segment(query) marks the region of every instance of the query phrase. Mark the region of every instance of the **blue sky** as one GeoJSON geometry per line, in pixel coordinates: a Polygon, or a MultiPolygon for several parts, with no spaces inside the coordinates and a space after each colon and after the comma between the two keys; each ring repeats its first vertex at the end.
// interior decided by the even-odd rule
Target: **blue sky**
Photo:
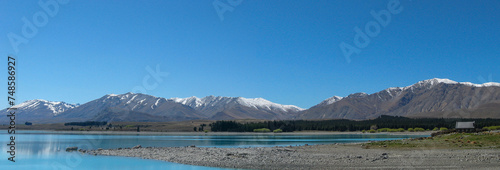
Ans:
{"type": "MultiPolygon", "coordinates": [[[[17,103],[32,99],[42,99],[75,103],[84,103],[110,93],[120,94],[132,91],[137,87],[143,87],[145,76],[149,84],[157,83],[156,87],[146,90],[147,94],[166,98],[215,95],[222,96],[262,97],[274,102],[308,108],[331,96],[344,96],[358,92],[374,93],[389,87],[410,85],[419,81],[436,77],[476,83],[491,81],[500,82],[500,56],[500,1],[430,0],[400,0],[401,12],[391,15],[391,19],[385,27],[381,26],[377,35],[370,38],[370,43],[360,50],[360,54],[352,54],[349,63],[339,46],[342,42],[352,45],[356,35],[355,26],[364,30],[365,26],[375,20],[370,11],[378,12],[388,9],[389,0],[372,1],[294,0],[256,1],[244,0],[239,4],[230,4],[225,0],[215,0],[233,9],[223,13],[224,20],[220,19],[212,0],[130,1],[74,1],[59,5],[57,13],[52,17],[35,1],[2,1],[0,7],[0,53],[5,57],[2,69],[6,70],[6,55],[15,55],[18,59],[17,103]],[[37,32],[26,38],[23,34],[23,16],[31,23],[34,15],[38,20],[37,32]],[[14,50],[9,38],[9,32],[23,37],[28,41],[18,45],[18,51],[14,50]],[[149,67],[154,70],[158,65],[161,72],[168,72],[168,76],[161,77],[161,82],[155,80],[145,68],[149,67]],[[43,15],[47,16],[48,21],[44,23],[43,15]]],[[[1,86],[6,92],[7,75],[3,75],[1,86]]],[[[1,106],[8,107],[6,97],[0,97],[1,106]]]]}

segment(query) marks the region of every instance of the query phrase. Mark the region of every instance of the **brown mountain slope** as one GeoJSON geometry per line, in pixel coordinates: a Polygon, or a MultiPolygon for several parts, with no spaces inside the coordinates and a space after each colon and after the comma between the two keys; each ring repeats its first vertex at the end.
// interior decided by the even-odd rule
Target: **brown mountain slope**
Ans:
{"type": "Polygon", "coordinates": [[[424,112],[408,116],[410,117],[417,118],[500,118],[500,103],[487,103],[489,104],[484,104],[477,107],[473,109],[463,109],[452,111],[428,112],[424,112]]]}
{"type": "Polygon", "coordinates": [[[284,119],[283,115],[280,114],[275,112],[260,110],[254,108],[243,106],[234,106],[232,107],[216,113],[216,114],[209,119],[214,120],[223,120],[244,119],[260,119],[271,120],[284,119]]]}
{"type": "Polygon", "coordinates": [[[468,112],[468,117],[500,117],[500,113],[498,105],[500,102],[500,86],[487,86],[473,85],[465,83],[454,83],[450,80],[436,79],[422,81],[411,86],[400,88],[390,88],[370,95],[362,93],[353,94],[329,105],[318,105],[299,113],[298,119],[336,119],[340,118],[347,119],[365,119],[374,118],[383,115],[405,116],[412,117],[445,117],[451,114],[456,114],[460,112],[468,112]]]}

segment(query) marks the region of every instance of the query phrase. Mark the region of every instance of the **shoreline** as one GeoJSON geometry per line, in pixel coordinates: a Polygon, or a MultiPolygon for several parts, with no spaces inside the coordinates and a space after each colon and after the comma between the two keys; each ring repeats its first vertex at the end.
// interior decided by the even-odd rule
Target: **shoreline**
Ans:
{"type": "Polygon", "coordinates": [[[44,131],[54,133],[62,133],[83,134],[81,135],[90,134],[117,135],[347,135],[354,134],[363,135],[361,134],[368,135],[412,135],[425,136],[425,135],[429,136],[433,133],[438,131],[413,132],[383,132],[373,133],[351,132],[324,131],[307,131],[293,132],[271,133],[273,132],[268,133],[250,132],[210,132],[206,133],[202,132],[157,132],[145,131],[141,132],[129,131],[69,131],[47,130],[18,130],[21,131],[44,131]]]}
{"type": "Polygon", "coordinates": [[[149,147],[145,148],[139,147],[120,149],[102,149],[86,151],[91,155],[114,156],[136,157],[144,159],[152,159],[184,164],[213,167],[230,168],[255,169],[349,169],[353,168],[358,169],[407,169],[411,168],[422,169],[472,169],[495,169],[500,167],[500,149],[423,149],[417,148],[409,150],[387,149],[381,148],[365,149],[362,147],[365,143],[351,143],[349,144],[332,144],[278,147],[222,148],[194,147],[149,147]]]}

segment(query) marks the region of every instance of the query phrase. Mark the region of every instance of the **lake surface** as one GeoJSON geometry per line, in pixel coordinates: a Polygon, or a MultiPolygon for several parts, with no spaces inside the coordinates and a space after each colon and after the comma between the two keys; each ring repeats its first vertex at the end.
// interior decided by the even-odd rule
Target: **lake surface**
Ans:
{"type": "Polygon", "coordinates": [[[0,169],[115,169],[178,169],[201,170],[215,170],[224,168],[216,168],[186,165],[154,160],[148,160],[137,158],[116,157],[108,156],[94,156],[83,154],[76,152],[65,152],[65,148],[76,146],[83,149],[91,149],[104,148],[102,149],[132,147],[138,145],[145,147],[181,147],[195,145],[198,147],[264,147],[312,144],[347,143],[384,140],[393,140],[422,136],[408,135],[364,134],[344,134],[326,135],[322,134],[314,135],[278,134],[248,134],[240,135],[200,134],[186,133],[186,135],[115,135],[89,134],[78,134],[63,132],[41,131],[16,131],[16,162],[13,163],[7,160],[8,156],[8,148],[6,144],[9,142],[9,135],[3,132],[0,136],[0,140],[2,148],[0,156],[0,169]]]}

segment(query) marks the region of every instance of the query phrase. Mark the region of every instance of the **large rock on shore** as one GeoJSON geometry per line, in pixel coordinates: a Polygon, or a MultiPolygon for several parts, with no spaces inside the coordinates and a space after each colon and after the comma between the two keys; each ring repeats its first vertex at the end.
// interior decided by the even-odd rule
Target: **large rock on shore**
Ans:
{"type": "Polygon", "coordinates": [[[68,147],[67,149],[66,147],[66,152],[68,152],[77,151],[78,149],[78,147],[68,147]]]}

